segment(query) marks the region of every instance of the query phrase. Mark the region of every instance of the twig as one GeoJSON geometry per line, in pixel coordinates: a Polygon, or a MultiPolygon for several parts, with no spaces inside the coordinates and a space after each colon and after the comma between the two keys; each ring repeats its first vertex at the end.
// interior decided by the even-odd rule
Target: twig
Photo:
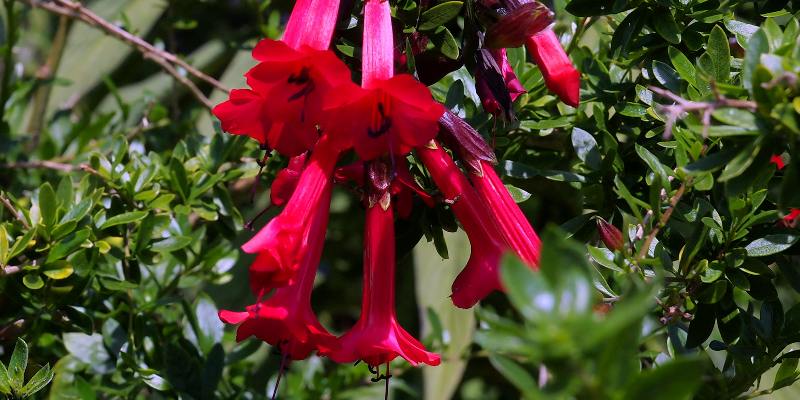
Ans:
{"type": "Polygon", "coordinates": [[[17,211],[8,199],[4,195],[0,194],[0,201],[11,214],[15,216],[16,219],[20,221],[25,229],[31,229],[31,227],[25,219],[20,212],[17,211]]]}
{"type": "Polygon", "coordinates": [[[60,63],[65,48],[68,29],[70,25],[70,19],[66,16],[60,16],[57,30],[53,40],[51,48],[46,61],[39,69],[36,74],[38,87],[34,95],[33,106],[33,110],[30,115],[27,130],[31,136],[31,140],[27,147],[30,152],[38,147],[40,137],[44,121],[45,113],[53,86],[48,84],[43,84],[52,79],[60,63]]]}
{"type": "Polygon", "coordinates": [[[702,114],[703,136],[707,138],[712,113],[719,108],[731,107],[732,108],[746,109],[754,111],[758,108],[756,102],[748,100],[730,99],[720,95],[712,86],[714,90],[715,100],[708,102],[698,102],[685,99],[667,90],[658,87],[650,86],[648,89],[661,96],[669,99],[675,102],[675,104],[669,105],[660,105],[659,109],[667,114],[667,119],[665,125],[664,137],[666,138],[671,136],[673,126],[678,119],[688,112],[696,112],[702,114]]]}
{"type": "Polygon", "coordinates": [[[21,268],[18,266],[6,266],[4,267],[0,267],[0,277],[8,276],[21,272],[21,268]]]}
{"type": "Polygon", "coordinates": [[[73,172],[82,169],[81,167],[76,165],[46,160],[36,160],[32,161],[26,161],[4,164],[0,164],[0,169],[50,169],[65,172],[73,172]]]}
{"type": "Polygon", "coordinates": [[[213,104],[194,83],[178,70],[179,67],[188,74],[208,83],[218,89],[228,92],[230,90],[217,80],[205,74],[173,54],[157,48],[143,39],[124,30],[99,16],[79,3],[68,0],[53,0],[49,1],[37,0],[22,0],[34,7],[40,8],[56,14],[78,19],[103,31],[133,46],[145,56],[158,64],[178,81],[189,89],[195,97],[207,107],[212,108],[213,104]]]}
{"type": "Polygon", "coordinates": [[[660,231],[668,222],[677,204],[680,200],[686,190],[687,186],[691,184],[692,179],[690,176],[686,181],[682,183],[675,193],[671,198],[669,202],[669,206],[665,212],[661,216],[657,224],[646,237],[641,247],[637,256],[638,261],[644,259],[652,242],[660,231]]]}

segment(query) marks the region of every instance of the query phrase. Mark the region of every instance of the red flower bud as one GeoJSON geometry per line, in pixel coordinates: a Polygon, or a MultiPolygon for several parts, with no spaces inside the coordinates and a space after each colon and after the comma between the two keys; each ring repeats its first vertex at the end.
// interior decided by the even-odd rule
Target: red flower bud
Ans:
{"type": "Polygon", "coordinates": [[[602,218],[598,217],[596,221],[598,231],[600,235],[601,239],[608,249],[616,251],[623,249],[624,243],[622,233],[619,229],[602,218]]]}
{"type": "Polygon", "coordinates": [[[560,43],[559,39],[550,28],[540,33],[530,37],[526,42],[526,46],[541,71],[548,89],[557,95],[563,102],[574,107],[578,106],[580,99],[580,74],[575,68],[560,43]]]}
{"type": "Polygon", "coordinates": [[[553,21],[554,15],[547,6],[537,1],[527,0],[503,0],[492,4],[483,4],[480,15],[487,26],[485,46],[494,49],[519,47],[523,45],[528,38],[547,28],[553,21]]]}

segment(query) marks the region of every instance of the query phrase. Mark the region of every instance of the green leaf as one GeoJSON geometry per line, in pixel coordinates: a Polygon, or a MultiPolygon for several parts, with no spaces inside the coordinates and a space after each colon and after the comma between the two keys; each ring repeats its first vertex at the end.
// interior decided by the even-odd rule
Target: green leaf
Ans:
{"type": "Polygon", "coordinates": [[[719,280],[707,286],[697,295],[697,301],[708,304],[713,304],[717,303],[724,297],[728,290],[728,282],[725,280],[719,280]]]}
{"type": "Polygon", "coordinates": [[[668,178],[671,174],[671,171],[652,153],[644,147],[637,144],[635,146],[636,152],[639,156],[656,175],[656,176],[660,181],[661,186],[665,188],[670,188],[670,183],[668,178]]]}
{"type": "Polygon", "coordinates": [[[171,236],[167,238],[156,242],[151,245],[151,250],[158,252],[170,252],[181,249],[187,246],[192,243],[193,239],[188,236],[171,236]]]}
{"type": "Polygon", "coordinates": [[[55,268],[49,267],[42,271],[43,274],[48,277],[55,280],[60,280],[65,279],[69,277],[73,274],[74,270],[72,265],[67,263],[61,262],[63,263],[57,264],[55,268]]]}
{"type": "Polygon", "coordinates": [[[418,29],[422,31],[434,29],[447,23],[458,15],[463,5],[463,1],[449,1],[437,5],[423,12],[420,18],[420,22],[418,29]]]}
{"type": "Polygon", "coordinates": [[[676,22],[670,10],[668,9],[658,9],[657,12],[652,15],[651,22],[655,31],[667,41],[673,44],[677,44],[681,42],[680,28],[676,22]]]}
{"type": "Polygon", "coordinates": [[[530,179],[537,176],[540,176],[550,180],[569,182],[586,182],[586,178],[584,176],[574,173],[566,171],[550,170],[542,170],[517,162],[506,160],[502,165],[505,175],[513,178],[524,179],[530,179]]]}
{"type": "Polygon", "coordinates": [[[9,255],[9,245],[7,232],[4,225],[0,225],[0,266],[5,266],[10,258],[9,255]]]}
{"type": "Polygon", "coordinates": [[[613,0],[573,0],[567,3],[566,10],[571,14],[580,17],[585,17],[603,15],[614,14],[623,11],[624,9],[620,7],[618,9],[617,4],[624,4],[627,2],[621,2],[613,0]]]}
{"type": "Polygon", "coordinates": [[[55,226],[58,210],[58,203],[55,192],[52,187],[47,181],[39,188],[39,206],[43,224],[50,230],[55,226]]]}
{"type": "Polygon", "coordinates": [[[697,87],[696,78],[696,71],[692,62],[679,50],[669,45],[668,52],[671,62],[679,76],[693,86],[697,87]]]}
{"type": "Polygon", "coordinates": [[[705,360],[687,357],[673,360],[643,373],[634,381],[625,394],[624,400],[675,400],[690,399],[701,383],[706,365],[705,360]]]}
{"type": "Polygon", "coordinates": [[[742,82],[745,88],[752,92],[753,86],[753,75],[760,62],[761,54],[769,52],[769,40],[765,32],[761,29],[759,29],[751,36],[747,43],[747,51],[744,56],[742,75],[742,82]]]}
{"type": "Polygon", "coordinates": [[[18,338],[12,355],[8,365],[8,375],[12,388],[15,392],[19,392],[23,388],[24,382],[25,372],[28,360],[28,345],[23,339],[18,338]]]}
{"type": "Polygon", "coordinates": [[[551,289],[548,284],[544,281],[542,275],[535,273],[519,259],[508,254],[503,260],[501,270],[501,278],[509,299],[516,309],[528,320],[540,320],[540,316],[552,313],[555,309],[555,299],[551,289]]]}
{"type": "Polygon", "coordinates": [[[798,358],[785,358],[781,363],[775,376],[772,388],[774,390],[791,385],[793,383],[797,380],[798,376],[797,368],[800,361],[798,358]]]}
{"type": "Polygon", "coordinates": [[[505,186],[515,203],[521,203],[527,201],[532,195],[528,192],[515,186],[509,184],[505,184],[505,186]]]}
{"type": "Polygon", "coordinates": [[[50,250],[47,259],[47,263],[59,260],[67,256],[79,247],[89,238],[91,231],[87,228],[78,231],[69,235],[50,250]]]}
{"type": "Polygon", "coordinates": [[[62,217],[61,222],[63,223],[69,221],[77,221],[83,218],[90,211],[93,204],[93,200],[87,197],[83,199],[78,203],[71,207],[67,213],[62,217]]]}
{"type": "Polygon", "coordinates": [[[103,230],[113,226],[131,223],[144,219],[148,215],[148,211],[132,211],[121,214],[119,214],[107,219],[100,227],[101,230],[103,230]]]}
{"type": "Polygon", "coordinates": [[[22,390],[22,394],[25,396],[30,396],[34,394],[42,389],[52,380],[54,376],[54,372],[50,368],[49,364],[47,364],[39,370],[28,382],[22,390]]]}
{"type": "Polygon", "coordinates": [[[512,360],[496,354],[490,355],[489,360],[493,367],[499,372],[518,389],[526,398],[530,396],[529,393],[537,390],[538,386],[535,380],[527,371],[512,360]]]}
{"type": "Polygon", "coordinates": [[[11,383],[8,371],[2,361],[0,361],[0,394],[11,395],[11,383]]]}
{"type": "Polygon", "coordinates": [[[460,52],[458,43],[449,30],[443,26],[439,26],[436,30],[430,37],[437,49],[446,57],[453,60],[458,59],[460,52]]]}
{"type": "Polygon", "coordinates": [[[717,82],[723,83],[728,81],[730,73],[730,50],[728,37],[723,29],[719,26],[715,25],[710,34],[707,46],[707,51],[713,63],[714,67],[713,76],[717,82]]]}
{"type": "Polygon", "coordinates": [[[135,283],[116,279],[109,277],[100,277],[99,280],[100,284],[107,289],[113,291],[123,291],[128,290],[135,289],[139,287],[139,285],[135,283]]]}
{"type": "Polygon", "coordinates": [[[15,241],[9,252],[8,258],[9,260],[25,251],[33,238],[36,234],[37,228],[34,226],[29,230],[20,238],[15,241]]]}
{"type": "Polygon", "coordinates": [[[668,89],[673,92],[679,93],[681,91],[680,76],[674,69],[667,64],[657,60],[653,60],[652,67],[653,75],[659,83],[660,83],[668,89]]]}
{"type": "Polygon", "coordinates": [[[575,127],[572,132],[571,138],[573,147],[579,159],[584,162],[587,166],[593,170],[599,170],[602,162],[602,158],[598,149],[598,144],[592,135],[585,130],[575,127]]]}
{"type": "Polygon", "coordinates": [[[36,290],[40,289],[44,286],[44,282],[41,277],[36,272],[26,274],[23,278],[23,284],[27,287],[32,290],[36,290]]]}
{"type": "Polygon", "coordinates": [[[800,238],[800,236],[789,234],[772,234],[759,239],[757,239],[748,244],[745,248],[749,257],[761,257],[779,253],[793,246],[800,238]]]}
{"type": "Polygon", "coordinates": [[[723,170],[718,179],[719,182],[725,182],[739,176],[747,170],[761,151],[761,141],[756,139],[742,148],[736,156],[731,159],[723,170]]]}

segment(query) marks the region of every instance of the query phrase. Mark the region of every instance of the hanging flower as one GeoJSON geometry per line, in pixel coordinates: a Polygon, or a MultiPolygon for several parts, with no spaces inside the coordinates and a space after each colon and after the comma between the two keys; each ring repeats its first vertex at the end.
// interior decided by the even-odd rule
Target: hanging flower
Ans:
{"type": "Polygon", "coordinates": [[[256,259],[250,268],[251,287],[256,295],[260,295],[273,288],[288,285],[295,275],[299,260],[307,252],[306,243],[315,243],[308,236],[315,235],[324,235],[324,230],[317,232],[310,229],[311,220],[315,214],[328,209],[330,193],[332,189],[332,175],[339,153],[331,145],[327,137],[323,136],[314,148],[308,164],[300,175],[297,186],[283,210],[246,243],[241,248],[248,253],[257,253],[256,259]]]}
{"type": "Polygon", "coordinates": [[[270,204],[279,207],[284,205],[289,199],[297,186],[301,173],[305,165],[307,156],[305,153],[291,158],[287,167],[280,170],[273,181],[270,188],[270,204]]]}
{"type": "Polygon", "coordinates": [[[546,86],[564,102],[570,106],[577,107],[580,100],[580,74],[575,68],[562,46],[558,38],[552,29],[547,29],[528,38],[525,45],[532,55],[544,78],[546,86]]]}
{"type": "Polygon", "coordinates": [[[470,241],[471,251],[469,261],[452,285],[452,301],[458,308],[469,308],[495,290],[501,290],[499,275],[499,262],[506,248],[503,243],[495,221],[490,219],[491,214],[467,179],[450,157],[436,142],[432,141],[428,146],[417,148],[417,155],[430,173],[433,180],[445,197],[453,203],[452,208],[456,217],[461,223],[470,241]]]}
{"type": "Polygon", "coordinates": [[[384,0],[366,0],[364,15],[364,33],[362,67],[362,88],[352,85],[341,86],[337,95],[330,96],[325,107],[327,119],[323,127],[333,133],[343,148],[353,147],[361,159],[370,160],[388,153],[397,154],[406,154],[414,147],[426,143],[434,137],[438,130],[437,121],[445,109],[433,100],[428,88],[408,74],[394,75],[394,47],[389,2],[384,0]]]}
{"type": "Polygon", "coordinates": [[[514,253],[527,264],[534,268],[538,266],[541,242],[535,231],[499,177],[490,163],[482,160],[482,174],[470,174],[470,179],[481,198],[484,202],[492,220],[496,221],[502,238],[514,253]]]}
{"type": "Polygon", "coordinates": [[[511,103],[526,91],[515,74],[508,60],[505,49],[494,50],[482,49],[479,58],[479,66],[476,73],[476,90],[480,98],[485,111],[496,115],[502,113],[508,120],[513,117],[511,103]]]}
{"type": "MultiPolygon", "coordinates": [[[[415,366],[422,363],[434,366],[440,364],[440,356],[427,351],[421,343],[401,327],[397,320],[395,306],[395,248],[394,225],[392,208],[388,205],[384,208],[379,202],[367,209],[365,226],[363,294],[361,315],[355,326],[340,338],[336,350],[322,353],[337,362],[350,362],[361,360],[373,367],[387,363],[399,356],[415,366]]],[[[378,196],[389,195],[377,193],[378,196]]]]}
{"type": "Polygon", "coordinates": [[[252,88],[231,91],[230,99],[216,106],[212,112],[221,120],[223,130],[233,134],[249,136],[287,156],[297,155],[311,148],[318,137],[317,126],[322,118],[322,101],[333,93],[332,89],[350,81],[349,69],[328,49],[335,26],[339,0],[300,0],[296,5],[291,15],[282,42],[266,39],[259,42],[253,51],[253,57],[260,62],[246,74],[248,85],[252,88]]]}
{"type": "MultiPolygon", "coordinates": [[[[297,277],[290,285],[280,288],[268,299],[247,307],[246,312],[236,312],[224,310],[219,312],[220,320],[230,324],[241,324],[237,330],[237,341],[241,341],[249,337],[254,336],[278,348],[285,357],[295,360],[305,359],[313,351],[331,351],[335,345],[335,338],[320,324],[311,307],[311,294],[318,265],[320,260],[328,217],[328,208],[322,208],[315,215],[311,224],[310,233],[306,238],[306,251],[299,263],[297,277]]],[[[330,192],[326,193],[329,201],[330,192]]]]}

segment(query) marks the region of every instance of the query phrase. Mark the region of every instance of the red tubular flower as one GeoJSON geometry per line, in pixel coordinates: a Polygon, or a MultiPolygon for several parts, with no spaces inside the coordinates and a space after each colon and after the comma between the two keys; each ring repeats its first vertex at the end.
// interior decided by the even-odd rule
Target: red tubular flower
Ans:
{"type": "Polygon", "coordinates": [[[608,249],[614,251],[623,249],[624,244],[622,232],[616,227],[612,225],[602,218],[598,217],[596,221],[597,228],[601,239],[608,249]]]}
{"type": "Polygon", "coordinates": [[[332,188],[332,174],[339,154],[324,135],[315,147],[308,164],[301,174],[297,186],[283,210],[246,243],[241,248],[248,253],[258,253],[250,269],[251,288],[258,297],[272,288],[285,286],[291,282],[296,272],[299,260],[307,251],[305,243],[311,242],[308,236],[316,234],[324,235],[324,229],[321,233],[310,230],[314,214],[329,207],[329,199],[332,188]]]}
{"type": "Polygon", "coordinates": [[[320,352],[337,362],[350,362],[362,360],[371,366],[378,366],[391,361],[399,356],[415,366],[422,363],[434,366],[440,363],[439,355],[427,351],[422,344],[402,328],[397,321],[395,306],[395,248],[394,225],[392,207],[383,208],[379,203],[367,209],[365,230],[363,291],[361,316],[353,328],[338,340],[338,349],[330,352],[320,352]]]}
{"type": "Polygon", "coordinates": [[[349,69],[328,49],[336,22],[339,0],[301,0],[295,6],[286,29],[283,41],[263,40],[253,49],[253,57],[260,62],[246,74],[248,84],[252,89],[233,90],[229,100],[216,106],[212,112],[221,120],[223,130],[233,134],[249,136],[287,156],[297,155],[311,148],[318,137],[317,125],[322,118],[322,101],[330,95],[331,89],[350,81],[349,69]]]}
{"type": "Polygon", "coordinates": [[[280,170],[277,174],[271,185],[270,194],[270,200],[272,205],[277,206],[283,206],[290,198],[296,188],[302,171],[305,165],[306,158],[306,154],[302,154],[291,158],[287,167],[280,170]]]}
{"type": "Polygon", "coordinates": [[[793,227],[797,226],[798,220],[800,220],[800,209],[794,208],[790,210],[790,213],[783,217],[780,222],[784,227],[793,227]]]}
{"type": "MultiPolygon", "coordinates": [[[[323,248],[324,236],[328,218],[328,208],[323,208],[316,212],[312,222],[306,245],[307,250],[299,263],[298,277],[290,285],[280,288],[268,299],[247,307],[246,312],[236,312],[225,310],[219,312],[220,320],[230,324],[241,324],[237,330],[237,341],[241,341],[249,337],[254,336],[278,348],[288,358],[295,360],[305,359],[313,351],[331,351],[335,345],[335,338],[320,324],[311,307],[311,294],[317,269],[323,248]]],[[[329,201],[330,191],[327,195],[329,201]]]]}
{"type": "Polygon", "coordinates": [[[780,154],[776,154],[771,156],[770,161],[771,163],[775,164],[777,169],[781,170],[785,167],[785,163],[782,158],[780,154]]]}
{"type": "Polygon", "coordinates": [[[497,71],[485,71],[479,68],[476,74],[476,89],[478,94],[481,99],[484,110],[495,115],[499,113],[510,115],[510,111],[504,108],[511,107],[510,103],[516,100],[521,94],[526,92],[516,75],[508,60],[505,49],[498,50],[487,50],[495,62],[489,66],[496,67],[497,71]],[[495,79],[499,83],[502,77],[502,87],[495,87],[495,79]],[[503,91],[499,95],[504,101],[499,100],[496,91],[503,91]],[[494,80],[489,75],[496,75],[494,80]],[[503,104],[510,100],[508,105],[503,104]]]}
{"type": "Polygon", "coordinates": [[[499,278],[499,264],[501,256],[506,249],[495,221],[490,220],[490,212],[479,198],[478,194],[461,171],[454,163],[450,157],[439,145],[432,141],[428,146],[417,148],[417,155],[429,171],[435,183],[445,196],[454,201],[452,208],[456,217],[461,223],[470,241],[471,252],[469,261],[452,285],[452,301],[458,308],[470,308],[493,291],[502,289],[499,278]]]}
{"type": "Polygon", "coordinates": [[[547,29],[528,38],[526,46],[541,71],[548,89],[556,94],[562,101],[571,106],[577,107],[580,100],[580,73],[576,70],[552,29],[547,29]]]}
{"type": "Polygon", "coordinates": [[[407,74],[394,75],[393,60],[393,38],[389,3],[385,0],[366,0],[364,15],[364,33],[362,65],[362,88],[352,85],[342,86],[336,96],[329,96],[329,101],[325,107],[327,119],[323,127],[332,132],[344,149],[353,146],[361,159],[370,160],[387,153],[406,154],[414,147],[426,143],[434,137],[438,130],[437,121],[445,109],[433,100],[427,87],[423,85],[407,74]]]}
{"type": "Polygon", "coordinates": [[[531,267],[537,268],[540,254],[541,242],[535,231],[489,162],[482,161],[482,175],[470,174],[470,179],[486,206],[492,219],[498,224],[501,236],[514,253],[531,267]]]}

